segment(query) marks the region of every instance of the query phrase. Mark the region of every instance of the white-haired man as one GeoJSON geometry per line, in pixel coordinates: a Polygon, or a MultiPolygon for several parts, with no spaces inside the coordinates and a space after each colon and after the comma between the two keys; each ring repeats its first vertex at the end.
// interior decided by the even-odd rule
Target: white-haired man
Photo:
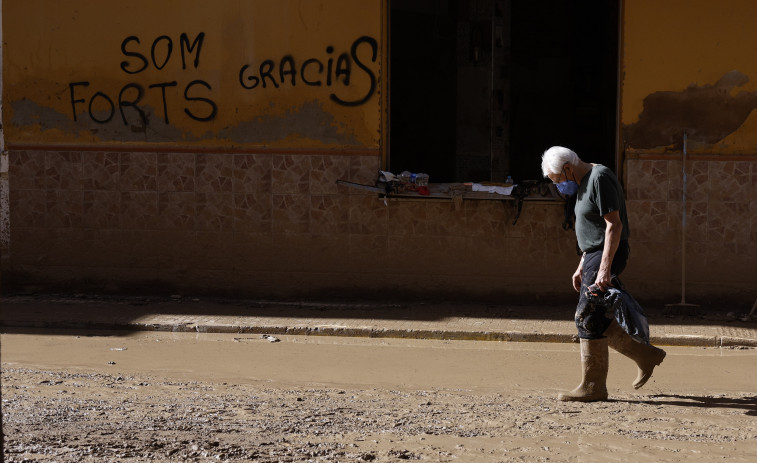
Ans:
{"type": "Polygon", "coordinates": [[[579,293],[579,301],[576,309],[575,318],[581,345],[581,357],[583,372],[581,385],[569,392],[561,393],[558,398],[564,401],[598,401],[607,399],[606,379],[609,365],[608,346],[634,360],[638,367],[638,375],[632,386],[638,389],[644,385],[651,376],[654,368],[662,362],[666,354],[663,350],[634,340],[612,317],[601,304],[590,304],[587,297],[587,288],[594,284],[603,292],[620,281],[618,277],[625,267],[628,260],[630,249],[628,242],[630,234],[623,189],[615,174],[605,166],[582,161],[575,152],[565,147],[555,146],[545,151],[542,157],[542,174],[553,181],[561,193],[568,196],[577,195],[574,211],[576,216],[575,228],[578,244],[583,254],[577,268],[572,277],[573,288],[579,293]]]}

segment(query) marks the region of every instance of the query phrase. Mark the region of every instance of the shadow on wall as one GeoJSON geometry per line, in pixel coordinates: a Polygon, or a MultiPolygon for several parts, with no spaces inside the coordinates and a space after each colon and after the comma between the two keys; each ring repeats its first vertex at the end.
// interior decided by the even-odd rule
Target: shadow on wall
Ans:
{"type": "MultiPolygon", "coordinates": [[[[58,294],[37,294],[33,295],[2,297],[3,310],[0,325],[4,332],[31,333],[43,329],[79,330],[83,333],[122,331],[126,333],[150,328],[164,330],[151,315],[160,314],[160,323],[174,323],[172,331],[192,331],[195,325],[213,324],[217,317],[231,317],[217,326],[233,326],[235,332],[249,330],[262,323],[262,328],[269,331],[271,324],[282,323],[285,330],[287,322],[274,319],[299,319],[303,326],[315,323],[314,320],[364,320],[369,326],[380,320],[393,320],[421,322],[443,320],[449,318],[568,321],[573,321],[575,303],[532,304],[528,305],[446,301],[428,302],[362,300],[345,302],[321,301],[288,301],[184,297],[79,295],[74,297],[58,294]],[[274,318],[264,323],[261,319],[274,318]]],[[[651,324],[704,325],[744,328],[746,324],[731,317],[726,313],[732,307],[716,306],[704,308],[701,314],[695,310],[680,314],[671,314],[661,303],[643,306],[651,324]]]]}
{"type": "Polygon", "coordinates": [[[681,151],[683,147],[683,132],[687,131],[689,140],[709,144],[715,144],[737,130],[744,122],[753,109],[757,108],[757,92],[740,92],[734,95],[733,90],[746,84],[750,80],[747,76],[735,70],[727,73],[714,85],[690,86],[681,92],[663,91],[653,93],[644,98],[643,109],[638,121],[624,127],[626,147],[645,149],[657,147],[669,147],[673,151],[681,151]]]}

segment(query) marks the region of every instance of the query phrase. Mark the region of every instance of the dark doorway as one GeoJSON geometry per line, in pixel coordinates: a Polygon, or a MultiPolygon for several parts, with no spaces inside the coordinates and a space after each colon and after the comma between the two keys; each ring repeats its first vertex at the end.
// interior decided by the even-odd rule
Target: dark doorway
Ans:
{"type": "Polygon", "coordinates": [[[457,35],[456,26],[457,0],[436,1],[403,0],[391,2],[390,35],[390,170],[398,175],[403,170],[428,173],[432,182],[450,182],[455,180],[454,175],[456,136],[456,112],[457,67],[455,58],[457,35]]]}
{"type": "Polygon", "coordinates": [[[402,0],[390,2],[390,102],[389,169],[396,174],[404,170],[429,173],[432,182],[472,181],[502,181],[508,174],[517,180],[541,178],[540,157],[545,148],[557,144],[570,147],[586,160],[615,168],[617,95],[618,29],[618,0],[567,2],[559,0],[402,0]]]}
{"type": "Polygon", "coordinates": [[[602,163],[615,170],[617,97],[618,29],[618,1],[601,0],[573,2],[541,1],[513,1],[511,11],[511,113],[510,164],[516,178],[541,178],[540,157],[544,150],[554,145],[568,146],[586,161],[602,163]]]}

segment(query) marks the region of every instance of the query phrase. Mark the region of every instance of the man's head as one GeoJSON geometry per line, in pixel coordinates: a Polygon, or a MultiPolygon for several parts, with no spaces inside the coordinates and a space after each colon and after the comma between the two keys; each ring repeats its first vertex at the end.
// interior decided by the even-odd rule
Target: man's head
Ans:
{"type": "Polygon", "coordinates": [[[580,164],[580,159],[576,153],[567,148],[559,146],[554,146],[544,151],[542,158],[542,172],[545,177],[549,178],[556,183],[566,180],[565,175],[565,169],[566,165],[571,166],[568,170],[572,171],[572,166],[576,166],[580,164]]]}

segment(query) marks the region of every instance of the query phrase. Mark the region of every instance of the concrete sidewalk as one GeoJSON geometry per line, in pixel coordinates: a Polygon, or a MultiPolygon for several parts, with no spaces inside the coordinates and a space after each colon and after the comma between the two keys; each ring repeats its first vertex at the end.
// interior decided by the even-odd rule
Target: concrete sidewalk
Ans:
{"type": "MultiPolygon", "coordinates": [[[[439,302],[374,303],[293,302],[172,297],[136,297],[33,295],[0,297],[0,325],[3,331],[23,332],[27,330],[46,329],[107,330],[115,334],[119,331],[160,331],[214,333],[318,335],[524,342],[577,342],[576,330],[573,320],[573,308],[568,306],[529,306],[439,302]]],[[[682,308],[645,308],[649,318],[652,343],[660,345],[720,347],[725,346],[757,347],[757,320],[746,313],[682,308]]]]}

